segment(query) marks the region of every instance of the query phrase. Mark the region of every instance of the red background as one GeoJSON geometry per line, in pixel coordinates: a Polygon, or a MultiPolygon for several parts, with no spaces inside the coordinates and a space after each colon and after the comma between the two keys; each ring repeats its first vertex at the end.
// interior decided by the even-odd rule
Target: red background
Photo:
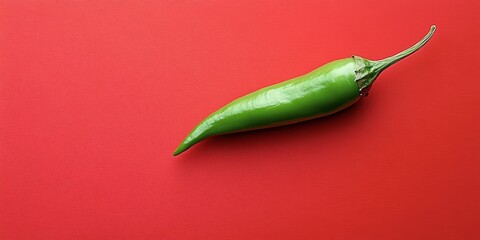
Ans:
{"type": "Polygon", "coordinates": [[[141,1],[0,1],[0,157],[0,239],[395,239],[480,239],[479,103],[479,1],[296,1],[141,1]],[[432,23],[438,26],[437,33],[423,49],[387,70],[379,77],[368,97],[349,109],[330,117],[286,127],[210,138],[175,159],[171,155],[176,146],[203,117],[235,98],[262,87],[303,74],[330,61],[356,54],[373,60],[387,57],[409,47],[424,36],[432,23]]]}

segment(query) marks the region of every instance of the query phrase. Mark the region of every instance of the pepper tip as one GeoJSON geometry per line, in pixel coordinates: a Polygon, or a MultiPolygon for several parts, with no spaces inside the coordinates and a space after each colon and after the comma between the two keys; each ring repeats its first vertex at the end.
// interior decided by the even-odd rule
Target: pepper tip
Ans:
{"type": "Polygon", "coordinates": [[[185,151],[187,149],[182,145],[178,146],[177,149],[173,152],[173,156],[177,156],[185,151]]]}
{"type": "Polygon", "coordinates": [[[178,149],[174,151],[172,155],[175,157],[176,156],[180,154],[180,151],[179,153],[178,149]]]}

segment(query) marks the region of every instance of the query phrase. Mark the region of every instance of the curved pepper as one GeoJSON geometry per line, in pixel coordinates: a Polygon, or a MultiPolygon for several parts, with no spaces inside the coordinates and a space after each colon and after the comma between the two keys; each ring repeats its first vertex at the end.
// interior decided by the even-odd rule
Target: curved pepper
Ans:
{"type": "Polygon", "coordinates": [[[373,83],[380,73],[393,64],[415,52],[428,42],[437,28],[433,25],[427,35],[420,41],[411,47],[396,55],[382,60],[374,61],[355,56],[334,61],[326,64],[307,74],[276,84],[263,88],[239,98],[231,102],[207,117],[197,125],[178,147],[173,154],[175,156],[183,152],[195,144],[210,136],[257,129],[286,125],[320,117],[332,114],[350,106],[359,100],[362,96],[366,96],[373,83]]]}

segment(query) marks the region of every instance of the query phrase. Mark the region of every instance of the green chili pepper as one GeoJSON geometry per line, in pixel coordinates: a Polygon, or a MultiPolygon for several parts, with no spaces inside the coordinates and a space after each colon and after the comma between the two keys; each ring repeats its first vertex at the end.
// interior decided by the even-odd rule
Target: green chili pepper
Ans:
{"type": "Polygon", "coordinates": [[[195,144],[208,137],[216,135],[285,125],[329,115],[344,109],[358,101],[362,96],[366,96],[374,81],[381,72],[393,64],[415,52],[428,42],[437,28],[433,25],[427,35],[420,41],[411,47],[396,55],[382,60],[374,61],[355,56],[331,62],[307,74],[273,85],[263,88],[239,98],[231,102],[207,117],[190,133],[178,147],[173,154],[175,156],[183,152],[195,144]]]}

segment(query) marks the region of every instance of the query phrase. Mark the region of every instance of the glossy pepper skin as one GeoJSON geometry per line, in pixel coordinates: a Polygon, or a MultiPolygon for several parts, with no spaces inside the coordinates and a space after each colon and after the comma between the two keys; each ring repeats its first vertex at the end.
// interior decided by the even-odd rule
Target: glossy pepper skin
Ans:
{"type": "Polygon", "coordinates": [[[173,154],[175,156],[183,152],[195,144],[210,136],[257,129],[286,125],[320,117],[332,114],[350,106],[366,95],[377,77],[383,70],[421,48],[432,36],[436,28],[432,26],[428,34],[419,42],[405,51],[391,57],[378,61],[374,61],[355,56],[334,61],[326,64],[304,75],[260,89],[235,100],[213,113],[200,122],[178,147],[173,154]]]}

